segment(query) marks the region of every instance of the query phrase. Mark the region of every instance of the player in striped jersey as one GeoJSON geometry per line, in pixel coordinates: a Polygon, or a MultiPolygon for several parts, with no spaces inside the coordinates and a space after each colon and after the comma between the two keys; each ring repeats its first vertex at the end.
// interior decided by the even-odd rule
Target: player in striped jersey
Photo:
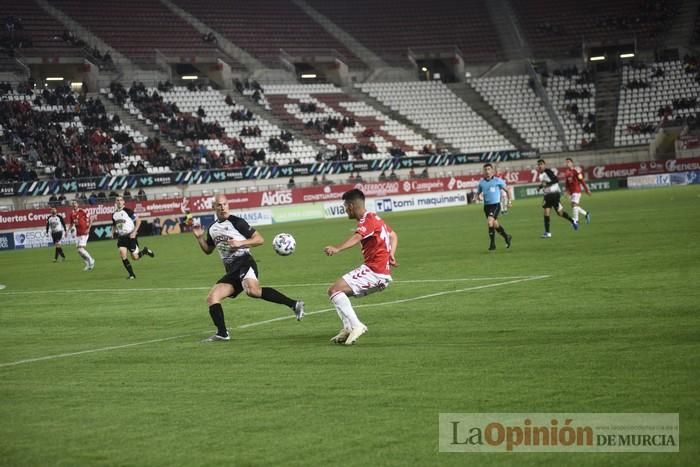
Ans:
{"type": "Polygon", "coordinates": [[[551,238],[550,225],[550,215],[551,209],[554,209],[558,216],[562,217],[570,222],[574,230],[578,230],[579,225],[564,209],[560,201],[561,197],[561,190],[559,184],[559,180],[552,170],[546,167],[546,163],[543,159],[537,160],[537,168],[539,175],[540,184],[539,189],[543,191],[544,195],[543,203],[544,215],[544,223],[545,231],[541,238],[551,238]]]}
{"type": "Polygon", "coordinates": [[[53,262],[57,262],[59,255],[65,261],[65,255],[62,249],[61,241],[66,230],[65,222],[62,215],[58,214],[56,208],[51,208],[51,215],[47,218],[46,229],[47,234],[51,232],[53,243],[55,247],[55,253],[53,262]]]}
{"type": "Polygon", "coordinates": [[[154,252],[145,246],[139,251],[139,247],[137,239],[137,235],[141,220],[135,215],[133,211],[125,206],[125,199],[121,196],[116,197],[115,211],[112,215],[113,225],[113,234],[117,239],[118,250],[124,266],[130,275],[126,279],[135,279],[135,275],[128,258],[128,252],[131,252],[132,257],[136,262],[144,256],[154,257],[154,252]]]}
{"type": "Polygon", "coordinates": [[[288,306],[295,313],[296,319],[300,321],[304,315],[304,301],[291,299],[272,287],[260,287],[257,264],[249,249],[264,244],[264,237],[242,218],[229,214],[228,201],[225,195],[217,194],[214,201],[216,220],[205,231],[200,224],[193,223],[192,231],[202,251],[208,255],[217,249],[225,268],[226,274],[210,289],[207,299],[210,315],[217,329],[216,333],[205,340],[207,342],[230,341],[230,335],[225,323],[222,302],[226,298],[234,298],[244,291],[250,297],[288,306]]]}

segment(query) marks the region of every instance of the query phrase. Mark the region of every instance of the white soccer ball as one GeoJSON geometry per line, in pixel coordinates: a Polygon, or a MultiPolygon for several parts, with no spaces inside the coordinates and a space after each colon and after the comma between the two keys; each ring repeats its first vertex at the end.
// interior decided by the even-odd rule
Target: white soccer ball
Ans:
{"type": "Polygon", "coordinates": [[[278,254],[282,256],[286,256],[290,255],[294,252],[296,245],[295,239],[291,234],[287,233],[279,233],[273,238],[272,244],[274,251],[278,254]]]}

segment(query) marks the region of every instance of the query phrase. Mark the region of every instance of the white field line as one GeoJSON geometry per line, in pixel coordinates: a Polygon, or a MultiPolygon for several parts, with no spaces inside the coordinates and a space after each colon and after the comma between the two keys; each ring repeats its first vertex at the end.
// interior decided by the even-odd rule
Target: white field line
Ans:
{"type": "MultiPolygon", "coordinates": [[[[211,286],[204,287],[172,287],[150,288],[131,288],[109,289],[65,289],[49,290],[27,291],[12,291],[0,292],[0,297],[7,295],[24,295],[45,294],[68,293],[126,293],[141,292],[164,291],[172,292],[177,291],[210,290],[211,286]]],[[[504,277],[478,277],[472,278],[438,279],[402,280],[394,281],[391,284],[434,283],[495,280],[528,279],[534,276],[506,276],[504,277]]],[[[327,286],[331,285],[332,281],[320,283],[304,283],[273,285],[269,285],[269,287],[282,288],[320,286],[327,286]]]]}
{"type": "MultiPolygon", "coordinates": [[[[440,292],[402,299],[372,304],[357,304],[353,306],[356,308],[368,308],[392,305],[459,293],[490,288],[530,281],[544,279],[550,277],[549,275],[541,275],[537,276],[523,277],[517,279],[471,287],[440,292]]],[[[0,368],[16,366],[31,363],[75,356],[91,353],[102,352],[163,342],[202,334],[200,333],[192,333],[158,339],[101,348],[46,356],[5,363],[0,363],[0,368]]],[[[241,325],[236,328],[240,329],[244,329],[283,320],[294,319],[293,314],[280,317],[241,325]]],[[[305,313],[307,316],[314,315],[331,311],[335,311],[335,308],[328,308],[305,313]]]]}

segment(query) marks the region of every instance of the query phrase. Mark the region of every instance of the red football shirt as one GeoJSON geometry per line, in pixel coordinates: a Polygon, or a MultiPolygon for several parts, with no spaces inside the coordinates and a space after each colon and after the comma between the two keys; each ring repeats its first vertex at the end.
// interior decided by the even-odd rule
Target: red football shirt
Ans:
{"type": "Polygon", "coordinates": [[[391,275],[389,263],[391,247],[391,242],[389,234],[393,231],[375,212],[366,212],[359,222],[356,231],[362,238],[361,243],[364,262],[374,273],[391,275]]]}
{"type": "Polygon", "coordinates": [[[566,169],[564,174],[565,180],[566,191],[571,194],[578,193],[582,193],[582,186],[585,187],[585,182],[582,174],[578,170],[574,168],[575,169],[566,169]]]}
{"type": "Polygon", "coordinates": [[[89,234],[89,216],[87,212],[81,208],[72,211],[71,214],[70,221],[71,225],[75,225],[76,231],[76,235],[81,236],[89,234]]]}

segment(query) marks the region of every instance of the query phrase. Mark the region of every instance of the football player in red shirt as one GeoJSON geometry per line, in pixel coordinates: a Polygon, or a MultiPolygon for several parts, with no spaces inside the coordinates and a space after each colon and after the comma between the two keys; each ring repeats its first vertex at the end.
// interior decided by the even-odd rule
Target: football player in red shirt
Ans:
{"type": "Polygon", "coordinates": [[[398,243],[398,236],[377,214],[366,210],[364,193],[356,188],[343,194],[344,206],[349,219],[355,219],[359,222],[354,233],[342,243],[336,246],[326,246],[324,252],[328,257],[361,243],[364,261],[362,265],[339,278],[327,291],[343,324],[343,329],[330,340],[335,343],[351,345],[363,334],[367,331],[367,326],[360,321],[353,308],[348,296],[362,296],[385,289],[392,281],[391,268],[397,266],[395,256],[398,243]]]}
{"type": "Polygon", "coordinates": [[[565,189],[570,197],[572,208],[572,217],[578,224],[579,214],[584,214],[587,224],[590,223],[591,217],[590,211],[587,211],[580,207],[580,200],[582,191],[582,187],[590,197],[591,192],[585,181],[583,176],[579,169],[575,167],[572,159],[567,157],[566,162],[567,169],[564,174],[565,180],[565,189]]]}
{"type": "Polygon", "coordinates": [[[70,216],[71,231],[74,232],[76,239],[77,252],[83,260],[85,264],[84,271],[92,271],[95,265],[95,261],[86,249],[86,245],[88,240],[90,229],[91,220],[89,214],[83,209],[78,207],[78,202],[74,199],[71,203],[72,209],[70,216]]]}

